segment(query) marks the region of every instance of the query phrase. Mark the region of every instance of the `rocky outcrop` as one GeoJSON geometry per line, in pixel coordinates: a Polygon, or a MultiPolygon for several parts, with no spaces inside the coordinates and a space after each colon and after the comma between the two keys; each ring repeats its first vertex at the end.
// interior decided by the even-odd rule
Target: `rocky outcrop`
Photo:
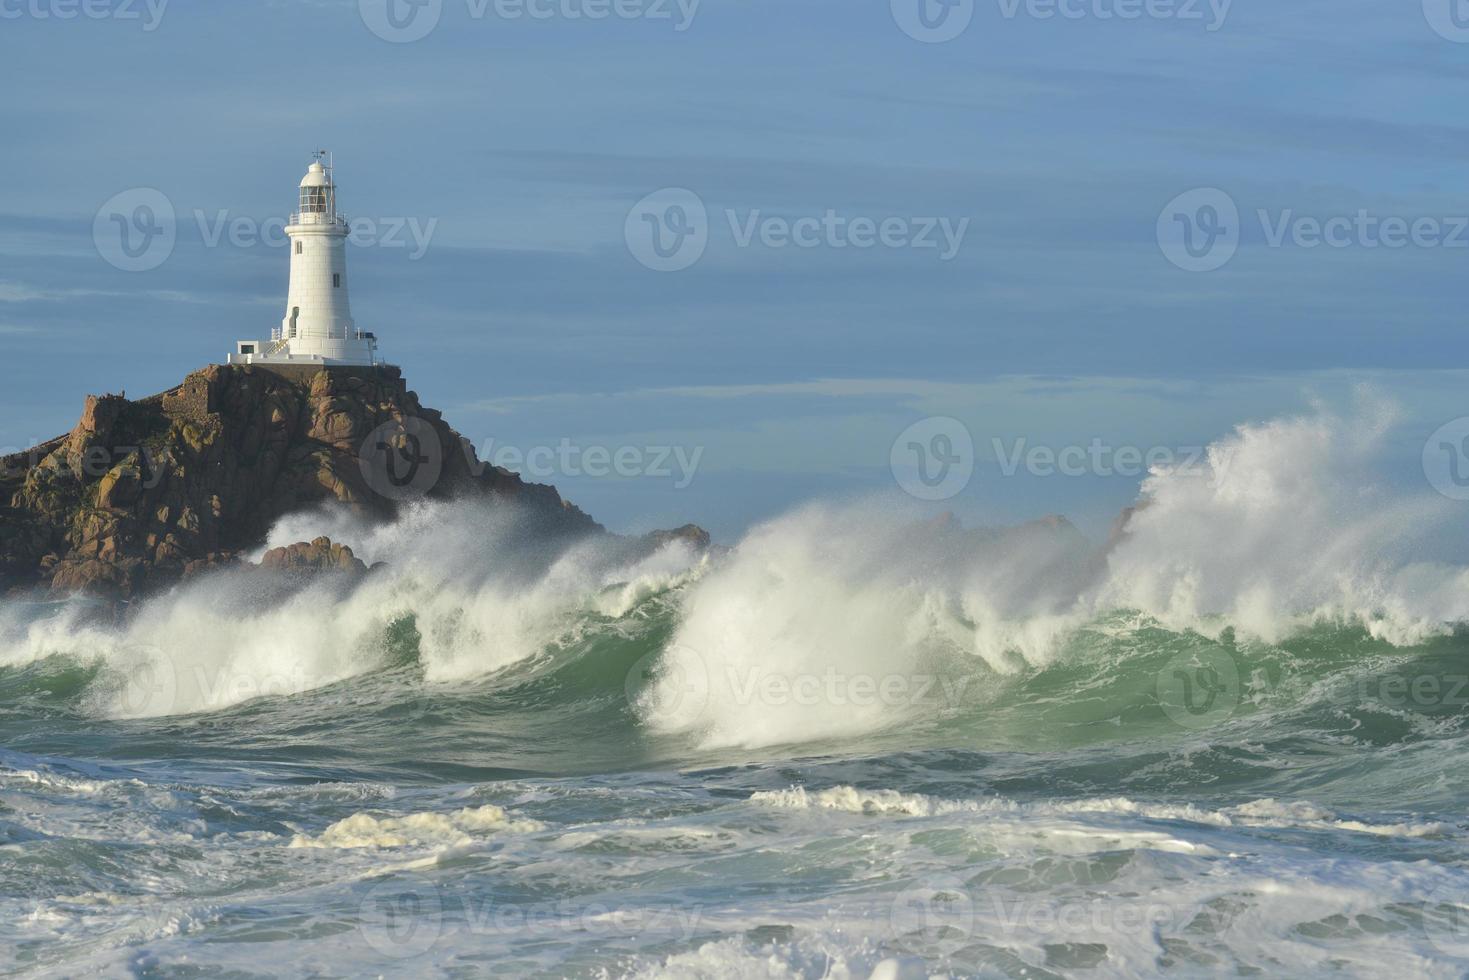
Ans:
{"type": "Polygon", "coordinates": [[[676,541],[684,543],[696,552],[707,551],[712,545],[710,533],[695,524],[688,524],[676,529],[654,531],[644,536],[643,541],[649,550],[656,550],[676,541]]]}
{"type": "Polygon", "coordinates": [[[327,572],[339,572],[355,576],[364,574],[369,570],[364,562],[356,557],[350,547],[332,542],[329,538],[321,536],[309,543],[303,542],[269,550],[263,555],[259,564],[261,568],[273,569],[296,575],[309,575],[327,572]]]}
{"type": "Polygon", "coordinates": [[[1150,498],[1143,497],[1135,504],[1125,507],[1113,522],[1105,548],[1106,553],[1110,553],[1122,544],[1131,534],[1131,524],[1136,515],[1148,509],[1152,502],[1150,498]]]}
{"type": "MultiPolygon", "coordinates": [[[[136,402],[114,395],[90,396],[73,432],[20,455],[0,459],[0,589],[44,589],[56,593],[82,592],[127,599],[207,570],[236,563],[241,552],[258,547],[273,523],[286,514],[332,502],[385,521],[413,499],[476,495],[519,505],[537,534],[567,536],[603,533],[603,529],[549,486],[527,483],[510,471],[480,463],[472,446],[408,389],[396,367],[275,371],[259,367],[215,365],[190,375],[177,389],[136,402]]],[[[267,560],[288,567],[355,561],[349,551],[329,542],[322,554],[314,543],[267,560]]]]}

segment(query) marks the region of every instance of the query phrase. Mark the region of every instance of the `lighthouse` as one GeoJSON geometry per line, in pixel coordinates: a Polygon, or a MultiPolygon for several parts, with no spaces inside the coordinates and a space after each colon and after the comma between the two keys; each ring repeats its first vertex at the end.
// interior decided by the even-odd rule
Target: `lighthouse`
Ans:
{"type": "Polygon", "coordinates": [[[285,315],[268,340],[240,340],[227,362],[234,364],[349,366],[370,366],[377,363],[375,334],[357,330],[351,312],[347,283],[346,248],[349,231],[347,219],[338,212],[333,167],[325,151],[318,152],[299,185],[298,204],[285,229],[289,244],[290,268],[285,315]]]}

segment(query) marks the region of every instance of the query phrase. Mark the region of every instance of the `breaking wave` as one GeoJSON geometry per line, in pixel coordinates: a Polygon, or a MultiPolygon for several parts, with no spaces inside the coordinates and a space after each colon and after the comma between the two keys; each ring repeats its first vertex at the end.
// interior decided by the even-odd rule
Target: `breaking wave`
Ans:
{"type": "Polygon", "coordinates": [[[1172,656],[1229,656],[1243,674],[1290,663],[1305,696],[1320,673],[1351,671],[1350,660],[1302,667],[1297,640],[1321,629],[1361,638],[1368,656],[1430,643],[1469,618],[1469,568],[1429,559],[1451,507],[1444,499],[1396,491],[1377,474],[1392,408],[1364,398],[1350,415],[1325,411],[1237,428],[1194,466],[1155,470],[1142,484],[1138,504],[1110,543],[1093,543],[1060,518],[1003,530],[963,529],[951,520],[918,521],[874,503],[808,506],[756,527],[727,554],[697,555],[675,543],[652,554],[611,536],[551,547],[530,536],[511,509],[464,503],[419,505],[388,526],[368,526],[342,513],[297,514],[274,527],[266,548],[327,534],[379,567],[358,583],[327,576],[303,583],[245,571],[217,572],[147,603],[123,626],[95,622],[84,603],[0,606],[0,681],[66,691],[76,711],[119,719],[217,712],[265,698],[292,699],[364,678],[391,678],[405,700],[443,691],[513,692],[541,708],[574,700],[616,712],[621,725],[708,751],[851,738],[899,728],[997,719],[1025,704],[1034,713],[1100,689],[1125,714],[1172,656]]]}
{"type": "Polygon", "coordinates": [[[0,790],[1,892],[11,895],[0,944],[39,972],[118,974],[214,970],[456,974],[476,968],[540,976],[921,978],[934,976],[1219,974],[1450,975],[1468,961],[1462,756],[1469,742],[1467,570],[1447,561],[1449,503],[1394,488],[1379,475],[1390,410],[1369,401],[1351,416],[1323,412],[1237,429],[1193,468],[1154,471],[1113,539],[1094,543],[1059,518],[994,531],[900,514],[880,503],[806,506],[753,529],[732,550],[705,555],[610,537],[550,546],[504,508],[459,503],[417,506],[391,526],[365,526],[340,513],[294,515],[271,531],[269,547],[329,534],[376,568],[361,578],[234,570],[192,581],[112,624],[86,603],[0,603],[0,790]]]}

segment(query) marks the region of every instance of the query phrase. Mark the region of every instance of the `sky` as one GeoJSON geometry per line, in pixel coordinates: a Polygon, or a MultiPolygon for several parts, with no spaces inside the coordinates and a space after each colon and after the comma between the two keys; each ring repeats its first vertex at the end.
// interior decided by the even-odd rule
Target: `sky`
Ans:
{"type": "Polygon", "coordinates": [[[1004,466],[1016,446],[1162,449],[1184,456],[1240,424],[1350,401],[1363,385],[1402,406],[1389,449],[1397,480],[1426,485],[1420,455],[1431,432],[1465,414],[1464,264],[1469,257],[1469,20],[1440,0],[804,0],[0,0],[0,161],[0,447],[25,447],[71,428],[87,392],[155,393],[280,323],[289,260],[278,228],[314,149],[333,150],[342,209],[359,222],[348,257],[353,314],[422,397],[497,462],[541,458],[530,470],[617,531],[700,522],[724,541],[805,501],[883,495],[985,524],[1061,513],[1095,536],[1137,494],[1138,473],[1091,465],[1075,475],[1004,466]],[[935,488],[897,460],[914,446],[968,474],[935,488]],[[131,258],[120,244],[141,203],[153,207],[147,251],[131,258]],[[582,454],[623,450],[622,476],[582,454]]]}

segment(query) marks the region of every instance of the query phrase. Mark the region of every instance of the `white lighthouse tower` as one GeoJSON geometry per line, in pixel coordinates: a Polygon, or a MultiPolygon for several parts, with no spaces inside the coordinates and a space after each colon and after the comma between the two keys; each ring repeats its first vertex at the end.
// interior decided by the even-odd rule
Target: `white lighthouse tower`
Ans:
{"type": "Polygon", "coordinates": [[[234,364],[275,364],[369,366],[377,363],[375,334],[357,330],[352,318],[347,286],[345,248],[349,230],[346,218],[337,211],[335,178],[329,156],[323,165],[324,151],[317,154],[300,183],[298,210],[292,214],[285,230],[289,240],[290,274],[285,316],[269,340],[241,340],[227,362],[234,364]]]}

